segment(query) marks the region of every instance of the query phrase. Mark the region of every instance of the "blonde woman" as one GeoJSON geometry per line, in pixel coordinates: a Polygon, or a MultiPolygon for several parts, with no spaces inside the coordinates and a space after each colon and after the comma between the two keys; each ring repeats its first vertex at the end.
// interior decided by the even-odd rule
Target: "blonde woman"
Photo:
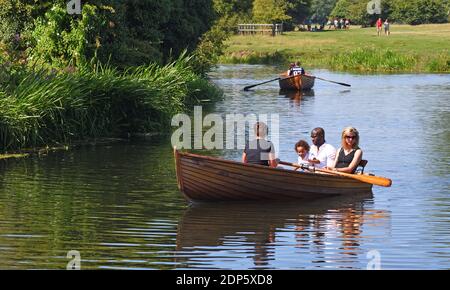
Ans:
{"type": "Polygon", "coordinates": [[[341,140],[342,138],[341,145],[342,147],[338,149],[334,163],[329,169],[336,171],[348,173],[355,173],[358,165],[362,159],[363,152],[359,147],[359,133],[356,128],[348,127],[343,130],[341,140]]]}

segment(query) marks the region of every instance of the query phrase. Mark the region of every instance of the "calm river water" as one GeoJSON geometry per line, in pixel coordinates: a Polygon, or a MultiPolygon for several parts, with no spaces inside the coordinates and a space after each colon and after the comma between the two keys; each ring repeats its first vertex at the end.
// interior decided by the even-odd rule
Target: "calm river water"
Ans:
{"type": "MultiPolygon", "coordinates": [[[[353,84],[351,89],[317,80],[314,91],[303,96],[279,94],[277,81],[257,87],[252,91],[242,92],[244,86],[272,79],[284,68],[269,66],[234,65],[220,67],[210,76],[225,92],[224,99],[204,111],[223,114],[232,113],[279,114],[280,124],[279,157],[294,162],[293,144],[300,139],[308,140],[310,130],[318,125],[325,128],[327,141],[339,147],[340,131],[349,124],[359,129],[365,159],[370,160],[365,170],[393,179],[392,188],[373,187],[373,195],[349,199],[331,199],[312,202],[268,203],[197,204],[188,206],[177,189],[169,135],[154,140],[83,148],[0,163],[0,269],[65,269],[70,259],[66,256],[70,250],[80,251],[81,269],[365,269],[378,260],[382,269],[450,269],[450,75],[359,75],[316,70],[314,74],[323,78],[353,84]]],[[[237,160],[242,152],[236,151],[216,152],[212,153],[237,160]]]]}

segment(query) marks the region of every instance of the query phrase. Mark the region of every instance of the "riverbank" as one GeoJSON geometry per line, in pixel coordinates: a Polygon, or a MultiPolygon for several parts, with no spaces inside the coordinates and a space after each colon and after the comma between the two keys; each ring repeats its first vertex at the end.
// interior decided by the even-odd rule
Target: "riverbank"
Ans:
{"type": "Polygon", "coordinates": [[[368,28],[352,27],[348,30],[327,30],[320,32],[287,32],[280,36],[273,37],[267,36],[232,36],[227,43],[228,47],[225,53],[220,59],[220,63],[277,64],[286,64],[299,59],[306,68],[323,68],[341,71],[381,72],[439,72],[450,73],[450,24],[434,24],[413,26],[407,25],[395,25],[391,26],[391,36],[377,36],[375,28],[368,28]]]}
{"type": "Polygon", "coordinates": [[[152,64],[121,71],[109,66],[91,65],[63,71],[33,70],[23,67],[14,67],[2,64],[2,73],[0,77],[0,152],[15,151],[25,148],[64,146],[76,140],[83,140],[94,138],[115,137],[133,133],[158,132],[168,130],[171,118],[174,114],[189,110],[195,104],[213,101],[221,97],[221,90],[206,79],[196,74],[190,66],[191,57],[183,56],[174,62],[163,66],[152,64]]]}

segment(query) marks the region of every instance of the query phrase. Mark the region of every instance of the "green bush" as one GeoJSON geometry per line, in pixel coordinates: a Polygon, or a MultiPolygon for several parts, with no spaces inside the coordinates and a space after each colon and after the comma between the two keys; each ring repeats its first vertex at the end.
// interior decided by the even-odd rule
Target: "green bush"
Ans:
{"type": "Polygon", "coordinates": [[[447,4],[442,0],[411,0],[407,1],[397,0],[391,0],[392,12],[390,17],[396,22],[414,25],[429,23],[446,23],[448,20],[449,12],[447,4]]]}
{"type": "Polygon", "coordinates": [[[101,46],[95,44],[99,36],[99,32],[106,24],[106,19],[102,19],[99,15],[96,7],[88,4],[83,6],[81,19],[77,19],[68,14],[64,6],[54,6],[35,22],[34,29],[31,34],[33,40],[33,44],[29,54],[34,61],[42,65],[47,65],[53,67],[79,66],[84,64],[96,54],[96,50],[101,46]]]}
{"type": "Polygon", "coordinates": [[[185,48],[190,52],[194,51],[202,36],[213,25],[216,15],[210,0],[191,1],[187,0],[127,0],[123,1],[109,0],[90,0],[82,1],[83,7],[81,16],[70,15],[66,12],[66,0],[45,0],[41,1],[29,0],[0,0],[0,42],[7,44],[9,51],[23,51],[27,49],[33,58],[31,62],[47,63],[52,66],[64,67],[68,64],[77,65],[95,56],[101,62],[111,64],[122,69],[131,66],[137,66],[155,62],[164,63],[171,57],[180,55],[185,48]],[[17,34],[22,39],[20,47],[15,44],[17,34]]]}

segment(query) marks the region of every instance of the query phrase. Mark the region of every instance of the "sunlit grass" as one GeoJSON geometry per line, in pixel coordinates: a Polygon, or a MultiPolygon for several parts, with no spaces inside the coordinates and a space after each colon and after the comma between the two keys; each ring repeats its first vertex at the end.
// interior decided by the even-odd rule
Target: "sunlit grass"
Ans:
{"type": "Polygon", "coordinates": [[[262,59],[261,63],[267,63],[266,59],[277,59],[280,63],[299,60],[306,66],[327,68],[343,70],[378,71],[401,71],[450,72],[450,24],[435,24],[414,26],[393,24],[391,28],[391,36],[377,36],[375,28],[365,28],[353,27],[349,30],[314,32],[288,32],[281,36],[274,37],[266,36],[233,36],[228,42],[228,49],[220,61],[235,63],[239,62],[248,63],[258,63],[258,55],[262,59]],[[343,63],[338,65],[339,60],[344,61],[350,61],[349,56],[360,56],[365,53],[365,61],[361,62],[351,61],[355,66],[343,63]],[[391,58],[386,61],[374,55],[387,55],[391,58]],[[376,60],[382,60],[385,64],[378,64],[376,60]],[[398,61],[392,61],[395,58],[401,60],[401,66],[398,61]],[[393,64],[393,66],[386,66],[386,64],[393,64]],[[252,59],[247,57],[253,55],[252,59]],[[374,59],[368,61],[369,57],[374,59]]]}

